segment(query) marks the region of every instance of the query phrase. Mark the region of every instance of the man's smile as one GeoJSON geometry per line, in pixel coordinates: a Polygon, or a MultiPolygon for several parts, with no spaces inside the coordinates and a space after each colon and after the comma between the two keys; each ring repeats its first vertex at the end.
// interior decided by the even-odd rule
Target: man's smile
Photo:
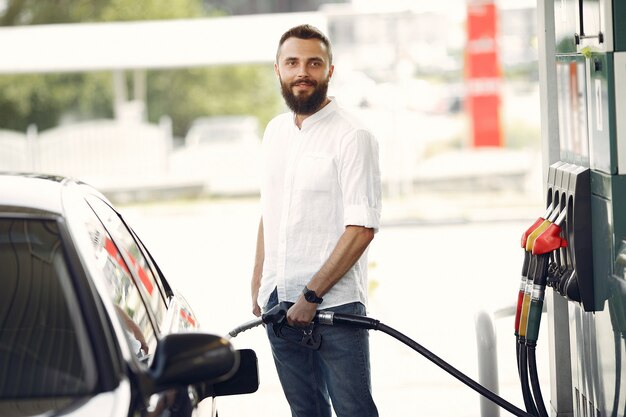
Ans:
{"type": "Polygon", "coordinates": [[[300,80],[302,81],[297,81],[293,83],[292,84],[293,89],[294,88],[307,90],[315,87],[316,83],[312,81],[306,80],[300,80]]]}

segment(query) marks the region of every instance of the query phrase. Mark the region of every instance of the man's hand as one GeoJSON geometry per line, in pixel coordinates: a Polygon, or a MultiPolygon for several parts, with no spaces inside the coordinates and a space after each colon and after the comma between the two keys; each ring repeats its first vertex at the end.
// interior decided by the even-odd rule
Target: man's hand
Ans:
{"type": "Polygon", "coordinates": [[[252,312],[254,316],[259,317],[261,316],[262,312],[262,311],[260,307],[256,301],[256,297],[253,297],[252,306],[252,312]]]}
{"type": "Polygon", "coordinates": [[[251,293],[252,303],[252,312],[254,316],[259,317],[261,316],[262,312],[262,311],[257,301],[259,288],[253,285],[252,294],[251,293]]]}
{"type": "Polygon", "coordinates": [[[146,356],[149,352],[149,347],[146,342],[145,339],[144,340],[142,335],[142,340],[138,339],[141,345],[141,351],[142,349],[144,353],[146,356]]]}
{"type": "Polygon", "coordinates": [[[287,315],[287,320],[289,325],[296,327],[303,327],[308,325],[312,322],[314,317],[317,310],[317,304],[307,302],[302,295],[301,295],[293,306],[288,310],[287,315]]]}
{"type": "Polygon", "coordinates": [[[260,219],[257,235],[257,240],[255,258],[255,262],[252,275],[251,284],[252,310],[253,315],[257,317],[261,316],[262,311],[257,301],[260,287],[264,260],[264,240],[263,223],[262,218],[260,219]]]}

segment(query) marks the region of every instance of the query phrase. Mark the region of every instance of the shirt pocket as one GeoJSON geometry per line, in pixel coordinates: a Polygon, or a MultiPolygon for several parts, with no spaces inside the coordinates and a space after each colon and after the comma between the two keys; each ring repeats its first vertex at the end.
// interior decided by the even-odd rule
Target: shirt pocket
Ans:
{"type": "Polygon", "coordinates": [[[329,155],[308,153],[303,155],[296,169],[295,188],[299,190],[306,190],[311,191],[326,192],[330,191],[333,183],[336,182],[336,171],[333,158],[329,155]]]}

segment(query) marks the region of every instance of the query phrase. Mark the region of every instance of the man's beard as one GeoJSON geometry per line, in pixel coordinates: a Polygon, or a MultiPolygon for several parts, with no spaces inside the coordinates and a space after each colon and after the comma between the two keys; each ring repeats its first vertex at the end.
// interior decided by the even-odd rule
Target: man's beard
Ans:
{"type": "Polygon", "coordinates": [[[292,89],[298,83],[302,82],[302,80],[296,81],[289,84],[284,83],[281,78],[281,93],[287,105],[295,114],[306,115],[311,115],[320,109],[327,97],[328,83],[328,79],[319,82],[319,83],[313,80],[305,80],[312,84],[314,88],[312,93],[307,96],[303,95],[297,96],[293,94],[292,89]]]}

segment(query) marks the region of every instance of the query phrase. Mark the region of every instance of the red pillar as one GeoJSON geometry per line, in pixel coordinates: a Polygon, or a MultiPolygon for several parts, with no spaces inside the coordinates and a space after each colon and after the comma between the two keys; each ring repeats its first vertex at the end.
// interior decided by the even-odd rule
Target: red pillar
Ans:
{"type": "Polygon", "coordinates": [[[496,29],[497,29],[497,10],[493,0],[468,0],[467,9],[467,36],[465,77],[466,89],[466,101],[471,127],[473,147],[502,147],[502,140],[499,111],[500,101],[500,83],[501,79],[498,60],[496,29]]]}

